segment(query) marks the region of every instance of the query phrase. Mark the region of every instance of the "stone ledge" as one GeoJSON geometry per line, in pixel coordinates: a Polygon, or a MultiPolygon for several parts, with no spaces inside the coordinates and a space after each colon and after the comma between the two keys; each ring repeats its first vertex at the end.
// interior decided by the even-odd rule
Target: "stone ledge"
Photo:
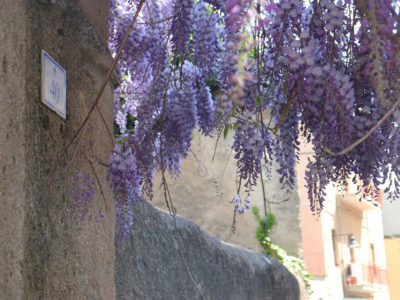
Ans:
{"type": "MultiPolygon", "coordinates": [[[[259,253],[248,250],[221,242],[200,230],[196,224],[184,218],[177,217],[177,224],[182,241],[182,249],[189,268],[196,282],[207,299],[272,299],[287,300],[300,298],[300,285],[296,278],[284,267],[278,262],[259,253]]],[[[125,242],[116,245],[116,264],[115,269],[116,299],[201,299],[188,276],[180,254],[176,237],[173,217],[155,208],[147,202],[142,202],[134,207],[135,221],[133,228],[133,235],[125,242]]]]}

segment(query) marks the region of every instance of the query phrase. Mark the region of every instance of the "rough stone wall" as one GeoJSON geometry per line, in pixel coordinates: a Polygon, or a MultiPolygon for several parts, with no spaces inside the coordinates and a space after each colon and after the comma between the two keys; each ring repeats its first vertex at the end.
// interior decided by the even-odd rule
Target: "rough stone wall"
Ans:
{"type": "Polygon", "coordinates": [[[24,19],[19,17],[25,13],[24,0],[6,0],[1,3],[0,14],[0,201],[1,205],[0,213],[0,295],[6,299],[23,299],[23,272],[22,268],[24,253],[23,249],[24,203],[25,194],[24,187],[24,176],[25,156],[24,149],[25,91],[25,70],[24,63],[26,59],[26,46],[24,42],[26,35],[24,19]]]}
{"type": "MultiPolygon", "coordinates": [[[[216,147],[217,139],[205,137],[195,134],[191,146],[192,151],[182,164],[182,172],[178,179],[170,178],[168,184],[174,204],[177,209],[178,214],[192,220],[208,233],[222,240],[239,245],[243,247],[257,251],[261,250],[259,243],[256,239],[255,234],[258,225],[251,211],[237,217],[235,234],[231,234],[231,228],[233,216],[233,198],[237,191],[236,172],[234,154],[231,150],[232,138],[230,134],[226,140],[221,136],[216,147]]],[[[284,248],[288,253],[302,257],[302,243],[300,219],[299,198],[296,185],[291,195],[281,188],[275,164],[272,166],[273,173],[270,179],[264,178],[264,182],[266,198],[269,202],[268,211],[272,212],[276,217],[278,224],[274,226],[271,235],[272,241],[284,248]]],[[[155,191],[153,202],[158,208],[167,209],[159,176],[154,183],[155,191]]],[[[260,207],[260,214],[264,216],[263,194],[261,184],[259,184],[250,195],[251,204],[260,207]]],[[[242,191],[242,200],[246,195],[242,191]]]]}
{"type": "MultiPolygon", "coordinates": [[[[94,15],[90,21],[79,7],[95,1],[29,0],[5,0],[0,11],[0,115],[1,119],[0,154],[0,201],[1,205],[0,216],[1,235],[0,246],[0,294],[2,299],[113,299],[115,294],[114,281],[114,211],[111,192],[106,181],[107,170],[95,162],[97,158],[107,163],[112,145],[112,140],[108,133],[112,131],[112,86],[108,85],[98,108],[89,124],[81,149],[74,161],[70,162],[74,146],[65,154],[65,148],[81,123],[95,98],[93,94],[98,90],[112,61],[105,43],[105,36],[99,36],[98,32],[107,32],[106,19],[103,14],[98,16],[102,22],[92,26],[94,15]],[[45,50],[67,70],[67,120],[61,118],[41,103],[40,96],[41,66],[41,49],[45,50]],[[80,224],[75,221],[72,212],[78,171],[98,178],[104,193],[104,200],[97,184],[95,197],[96,209],[104,210],[105,220],[98,224],[86,221],[80,224]],[[63,158],[53,178],[48,198],[48,186],[57,158],[63,154],[63,158]]],[[[108,0],[97,0],[98,7],[108,6],[108,0]]]]}
{"type": "MultiPolygon", "coordinates": [[[[295,277],[279,263],[272,259],[266,259],[262,254],[221,242],[201,231],[197,225],[183,218],[177,217],[177,225],[182,247],[183,256],[194,279],[205,299],[222,300],[280,299],[278,300],[304,299],[300,292],[299,284],[295,277]]],[[[127,241],[120,244],[116,250],[116,272],[115,278],[117,294],[116,299],[166,299],[170,300],[181,299],[202,299],[188,275],[180,253],[173,217],[156,209],[147,202],[143,202],[134,207],[135,223],[132,229],[133,234],[127,241]]]]}

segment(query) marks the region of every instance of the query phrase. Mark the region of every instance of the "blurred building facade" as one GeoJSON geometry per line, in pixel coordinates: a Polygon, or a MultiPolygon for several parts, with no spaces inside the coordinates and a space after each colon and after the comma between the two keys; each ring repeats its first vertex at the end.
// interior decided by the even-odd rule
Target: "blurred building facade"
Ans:
{"type": "Polygon", "coordinates": [[[298,178],[301,218],[303,250],[303,257],[308,270],[314,277],[311,282],[313,292],[310,296],[311,300],[340,299],[375,299],[384,300],[389,299],[387,276],[387,267],[385,255],[385,249],[382,220],[382,192],[377,193],[377,202],[367,198],[360,199],[357,193],[357,185],[351,183],[342,190],[338,190],[333,183],[328,186],[323,210],[318,217],[314,216],[309,208],[307,192],[305,188],[304,172],[307,160],[312,154],[311,149],[304,145],[300,158],[298,169],[298,178]]]}

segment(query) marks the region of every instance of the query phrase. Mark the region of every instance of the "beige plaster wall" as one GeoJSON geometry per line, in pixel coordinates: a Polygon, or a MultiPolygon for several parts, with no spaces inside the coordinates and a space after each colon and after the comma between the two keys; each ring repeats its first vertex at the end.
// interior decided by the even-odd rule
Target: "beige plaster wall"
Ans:
{"type": "MultiPolygon", "coordinates": [[[[239,245],[246,248],[258,251],[262,249],[254,236],[258,225],[251,211],[236,217],[235,234],[231,232],[234,209],[232,200],[237,191],[236,172],[236,162],[234,158],[234,152],[231,152],[232,137],[230,134],[226,140],[221,136],[216,147],[217,138],[208,138],[196,133],[193,138],[191,152],[188,157],[182,163],[182,172],[177,179],[166,177],[173,201],[179,215],[189,218],[199,225],[201,229],[224,241],[239,245]]],[[[291,195],[281,189],[278,176],[274,170],[270,180],[264,177],[266,200],[272,202],[268,206],[268,210],[275,214],[278,223],[273,229],[271,233],[272,240],[292,254],[301,256],[301,235],[299,201],[296,187],[291,195]]],[[[161,185],[160,174],[156,174],[154,188],[155,192],[153,202],[156,206],[166,210],[163,188],[161,185]]],[[[264,215],[262,187],[260,183],[250,195],[251,204],[260,207],[260,215],[264,215]]],[[[241,190],[242,200],[246,195],[243,186],[241,190]]]]}

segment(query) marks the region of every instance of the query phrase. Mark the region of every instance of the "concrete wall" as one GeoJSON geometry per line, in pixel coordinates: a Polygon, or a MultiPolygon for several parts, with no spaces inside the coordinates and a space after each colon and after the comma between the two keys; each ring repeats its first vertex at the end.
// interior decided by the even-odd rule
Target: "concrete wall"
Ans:
{"type": "Polygon", "coordinates": [[[114,253],[114,211],[111,192],[106,183],[106,170],[95,162],[92,167],[87,158],[95,157],[108,162],[112,141],[106,132],[112,128],[112,87],[108,85],[98,110],[91,121],[80,152],[74,162],[70,164],[71,150],[64,156],[54,177],[49,199],[47,195],[50,175],[58,157],[65,152],[65,148],[85,116],[104,77],[111,60],[105,44],[105,35],[99,36],[98,32],[107,32],[105,15],[97,15],[104,22],[95,29],[80,8],[82,4],[96,3],[98,7],[108,6],[108,0],[77,1],[23,0],[4,0],[0,12],[0,204],[0,294],[2,299],[113,299],[115,291],[113,279],[114,253]],[[40,50],[45,50],[67,70],[67,120],[61,118],[41,103],[40,95],[41,65],[40,50]],[[75,223],[72,213],[74,191],[77,186],[76,173],[94,174],[93,167],[105,193],[105,202],[96,186],[95,201],[107,216],[99,225],[94,222],[75,223]],[[102,112],[105,122],[100,119],[98,111],[102,112]]]}
{"type": "MultiPolygon", "coordinates": [[[[266,259],[262,254],[220,242],[207,234],[201,231],[197,225],[183,218],[177,217],[177,227],[182,243],[182,251],[188,267],[204,298],[213,300],[272,299],[286,300],[293,299],[304,299],[300,292],[299,284],[295,277],[279,263],[272,259],[266,259]]],[[[143,202],[134,207],[135,223],[132,229],[133,235],[125,242],[118,245],[116,253],[116,279],[117,299],[201,299],[186,271],[184,263],[180,254],[173,217],[156,209],[147,202],[143,202]]]]}

